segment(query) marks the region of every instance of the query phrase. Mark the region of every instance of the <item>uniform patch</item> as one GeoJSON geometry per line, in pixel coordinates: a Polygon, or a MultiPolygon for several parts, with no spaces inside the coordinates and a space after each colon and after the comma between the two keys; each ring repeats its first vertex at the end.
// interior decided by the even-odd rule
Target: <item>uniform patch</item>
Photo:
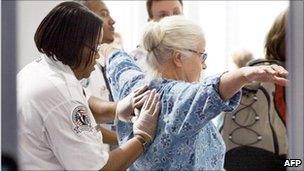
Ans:
{"type": "Polygon", "coordinates": [[[72,121],[74,125],[73,131],[78,135],[85,131],[89,132],[93,132],[94,131],[92,125],[92,123],[88,114],[88,111],[86,107],[84,106],[78,106],[73,110],[72,115],[72,121]]]}
{"type": "Polygon", "coordinates": [[[39,63],[42,59],[41,55],[40,57],[36,58],[35,61],[35,62],[39,63]]]}

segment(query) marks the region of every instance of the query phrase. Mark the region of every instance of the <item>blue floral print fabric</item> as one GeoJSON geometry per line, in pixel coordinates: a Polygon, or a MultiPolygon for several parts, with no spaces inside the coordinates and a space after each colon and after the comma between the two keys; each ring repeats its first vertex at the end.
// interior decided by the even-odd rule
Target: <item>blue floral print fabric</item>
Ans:
{"type": "MultiPolygon", "coordinates": [[[[128,95],[131,91],[144,84],[148,84],[150,89],[156,89],[161,96],[161,111],[159,115],[156,135],[154,141],[147,149],[128,170],[222,170],[224,161],[225,147],[224,143],[220,134],[211,121],[215,117],[223,111],[228,112],[232,111],[238,106],[240,99],[241,92],[236,93],[232,98],[226,101],[222,100],[219,94],[219,85],[220,75],[211,76],[206,78],[200,83],[189,83],[175,80],[157,79],[151,81],[147,83],[145,80],[145,73],[137,66],[132,58],[126,53],[121,51],[117,51],[108,59],[107,70],[107,74],[113,95],[115,100],[119,100],[128,95]]],[[[117,130],[119,138],[119,143],[122,144],[133,137],[132,128],[132,123],[117,122],[117,130]]]]}

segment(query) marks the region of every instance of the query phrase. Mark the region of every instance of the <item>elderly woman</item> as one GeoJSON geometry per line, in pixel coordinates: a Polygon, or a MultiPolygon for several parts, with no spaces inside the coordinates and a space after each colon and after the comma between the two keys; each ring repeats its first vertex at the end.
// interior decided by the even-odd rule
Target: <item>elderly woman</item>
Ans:
{"type": "MultiPolygon", "coordinates": [[[[123,98],[135,88],[147,82],[149,83],[149,87],[156,89],[161,96],[161,112],[158,121],[158,126],[156,136],[153,143],[147,146],[146,150],[141,156],[129,169],[133,170],[183,170],[187,169],[192,170],[218,170],[223,169],[225,146],[221,136],[210,120],[223,111],[231,111],[237,107],[240,99],[240,94],[239,89],[248,82],[259,81],[275,82],[284,85],[288,81],[284,78],[288,72],[278,65],[253,67],[245,67],[232,72],[227,72],[207,78],[199,82],[201,72],[206,66],[205,62],[207,55],[205,51],[205,41],[203,33],[200,27],[181,16],[173,16],[162,19],[159,23],[153,22],[149,24],[144,34],[143,43],[145,48],[148,52],[146,60],[150,69],[147,73],[143,73],[141,70],[127,54],[114,48],[106,47],[104,51],[105,55],[111,55],[108,59],[108,68],[107,72],[114,96],[116,100],[123,98]]],[[[132,123],[126,124],[119,121],[118,126],[119,141],[122,143],[133,137],[132,128],[132,123]]]]}

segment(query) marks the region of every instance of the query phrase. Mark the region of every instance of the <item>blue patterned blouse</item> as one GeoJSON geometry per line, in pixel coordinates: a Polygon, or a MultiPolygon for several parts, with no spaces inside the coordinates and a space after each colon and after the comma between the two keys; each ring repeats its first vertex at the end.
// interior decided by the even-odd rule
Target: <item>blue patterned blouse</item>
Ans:
{"type": "MultiPolygon", "coordinates": [[[[181,81],[160,79],[149,82],[149,89],[155,88],[161,96],[161,112],[159,116],[156,136],[154,141],[140,157],[129,169],[132,170],[219,170],[223,169],[225,146],[221,136],[211,121],[212,119],[223,111],[232,111],[238,106],[240,98],[240,91],[227,101],[223,101],[218,94],[219,79],[220,75],[209,77],[199,83],[189,83],[181,81]]],[[[131,91],[145,83],[144,74],[141,70],[125,52],[118,51],[112,54],[108,61],[107,75],[115,101],[128,95],[131,91]]],[[[133,137],[132,128],[132,124],[118,121],[117,128],[120,145],[133,137]]]]}

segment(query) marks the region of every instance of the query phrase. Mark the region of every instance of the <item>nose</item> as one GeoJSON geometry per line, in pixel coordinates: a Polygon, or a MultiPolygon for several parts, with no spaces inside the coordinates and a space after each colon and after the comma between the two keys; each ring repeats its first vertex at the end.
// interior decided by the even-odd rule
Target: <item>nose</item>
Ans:
{"type": "Polygon", "coordinates": [[[111,16],[109,16],[109,23],[110,25],[114,25],[115,23],[115,22],[111,16]]]}
{"type": "Polygon", "coordinates": [[[95,55],[95,59],[99,59],[100,57],[100,52],[97,52],[95,55]]]}
{"type": "Polygon", "coordinates": [[[202,63],[202,68],[203,70],[207,68],[207,66],[205,62],[202,63]]]}

